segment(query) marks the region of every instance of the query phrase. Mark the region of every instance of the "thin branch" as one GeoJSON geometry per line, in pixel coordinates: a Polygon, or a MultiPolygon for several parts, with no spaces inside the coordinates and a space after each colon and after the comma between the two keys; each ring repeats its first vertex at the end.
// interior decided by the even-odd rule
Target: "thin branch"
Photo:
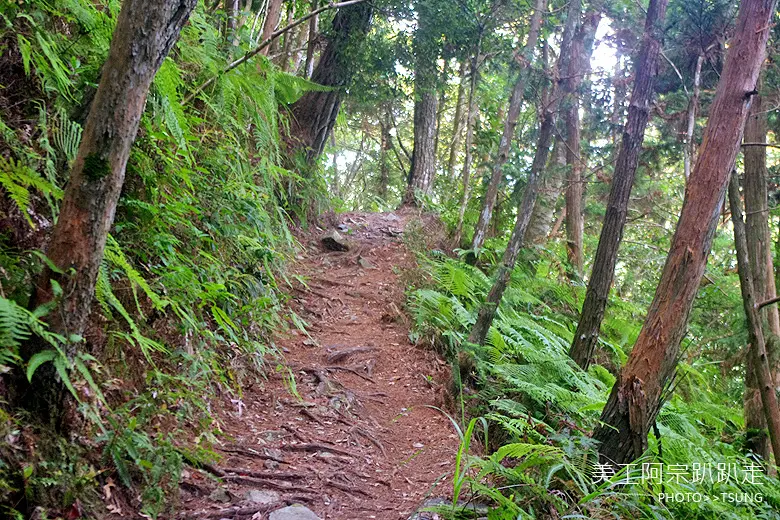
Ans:
{"type": "Polygon", "coordinates": [[[279,29],[273,33],[264,41],[252,50],[247,52],[244,56],[231,63],[219,74],[210,78],[185,97],[181,104],[186,105],[205,89],[216,81],[218,77],[227,73],[253,58],[280,36],[317,15],[325,11],[345,7],[364,2],[365,0],[348,0],[348,1],[337,3],[332,3],[315,10],[304,16],[292,22],[285,27],[279,29]]]}
{"type": "Polygon", "coordinates": [[[780,144],[763,143],[757,142],[754,142],[750,143],[742,143],[741,146],[744,147],[753,147],[758,146],[763,147],[776,148],[780,149],[780,144]]]}
{"type": "Polygon", "coordinates": [[[767,306],[780,302],[780,296],[755,304],[756,310],[760,310],[767,306]]]}

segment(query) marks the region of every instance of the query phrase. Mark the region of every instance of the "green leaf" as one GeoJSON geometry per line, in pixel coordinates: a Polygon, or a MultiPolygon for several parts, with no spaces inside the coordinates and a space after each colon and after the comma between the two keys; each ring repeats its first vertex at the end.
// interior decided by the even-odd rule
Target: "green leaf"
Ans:
{"type": "Polygon", "coordinates": [[[68,371],[67,360],[64,356],[60,355],[54,359],[54,365],[63,383],[76,399],[79,402],[81,402],[76,390],[71,381],[69,375],[68,371]]]}
{"type": "Polygon", "coordinates": [[[31,381],[34,374],[37,369],[43,364],[47,362],[53,361],[59,354],[54,350],[47,350],[35,354],[31,358],[28,364],[27,372],[26,373],[28,381],[32,382],[31,381]]]}

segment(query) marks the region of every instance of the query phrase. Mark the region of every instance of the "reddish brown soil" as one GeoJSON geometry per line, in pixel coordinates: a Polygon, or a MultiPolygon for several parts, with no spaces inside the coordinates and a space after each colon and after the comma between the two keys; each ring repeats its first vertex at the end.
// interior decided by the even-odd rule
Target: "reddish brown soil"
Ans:
{"type": "Polygon", "coordinates": [[[410,344],[407,319],[403,314],[404,290],[402,277],[414,268],[414,260],[400,234],[414,214],[345,214],[338,220],[350,228],[348,252],[327,252],[316,237],[306,239],[296,270],[307,282],[294,291],[291,309],[309,323],[308,336],[297,332],[276,338],[294,377],[300,399],[293,395],[282,370],[269,375],[267,380],[248,389],[240,406],[218,413],[227,439],[218,451],[224,458],[215,469],[232,474],[223,486],[230,492],[232,503],[217,503],[207,496],[220,484],[196,471],[186,472],[181,518],[204,517],[207,511],[215,518],[267,518],[265,508],[255,514],[244,498],[250,489],[273,490],[280,494],[280,503],[303,503],[324,519],[406,519],[428,496],[449,496],[458,441],[450,421],[440,412],[428,407],[441,405],[441,382],[446,378],[447,364],[432,352],[410,344]]]}

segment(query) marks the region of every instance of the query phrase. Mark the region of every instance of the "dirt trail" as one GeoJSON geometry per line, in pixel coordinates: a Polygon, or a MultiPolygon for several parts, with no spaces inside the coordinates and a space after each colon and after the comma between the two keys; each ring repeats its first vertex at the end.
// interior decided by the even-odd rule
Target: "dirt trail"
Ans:
{"type": "MultiPolygon", "coordinates": [[[[448,496],[458,442],[448,418],[425,405],[441,405],[441,383],[447,371],[446,364],[434,354],[411,345],[408,338],[409,330],[401,310],[405,296],[398,273],[413,267],[413,258],[402,242],[402,231],[413,215],[403,213],[361,214],[344,214],[338,220],[351,230],[346,235],[351,247],[348,252],[327,252],[316,237],[309,240],[295,271],[308,281],[294,292],[291,308],[310,324],[309,337],[297,332],[277,339],[294,374],[300,400],[292,395],[281,371],[248,389],[241,403],[233,403],[233,410],[219,413],[227,439],[219,450],[224,457],[215,470],[226,474],[222,486],[197,471],[186,472],[181,518],[205,517],[206,511],[214,518],[266,518],[267,511],[285,503],[303,503],[324,519],[405,519],[429,496],[448,496]],[[274,492],[267,499],[278,503],[263,507],[246,499],[251,489],[274,492]]],[[[262,503],[264,494],[255,492],[253,497],[262,503]]]]}

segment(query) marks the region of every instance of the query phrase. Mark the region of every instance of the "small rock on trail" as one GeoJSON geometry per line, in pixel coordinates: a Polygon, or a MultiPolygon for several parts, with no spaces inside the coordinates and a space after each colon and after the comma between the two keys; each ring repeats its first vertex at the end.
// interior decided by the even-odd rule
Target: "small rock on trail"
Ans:
{"type": "Polygon", "coordinates": [[[347,242],[338,231],[334,230],[329,233],[325,235],[321,238],[321,241],[328,250],[344,252],[349,251],[350,248],[347,242]]]}
{"type": "Polygon", "coordinates": [[[322,520],[313,511],[302,505],[295,504],[278,510],[271,513],[268,520],[322,520]]]}

